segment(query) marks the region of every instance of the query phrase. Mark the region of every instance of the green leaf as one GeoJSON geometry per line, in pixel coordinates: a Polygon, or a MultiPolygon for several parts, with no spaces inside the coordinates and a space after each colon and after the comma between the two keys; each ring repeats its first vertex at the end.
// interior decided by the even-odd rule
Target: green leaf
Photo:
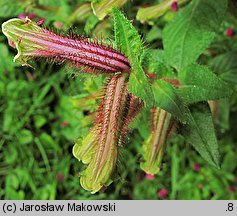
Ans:
{"type": "Polygon", "coordinates": [[[221,22],[227,7],[227,0],[193,0],[180,14],[178,13],[174,20],[164,29],[163,37],[163,41],[164,45],[165,55],[169,63],[178,70],[179,70],[192,63],[195,62],[200,55],[209,45],[212,41],[215,35],[214,31],[221,22]]]}
{"type": "Polygon", "coordinates": [[[135,95],[140,98],[145,102],[146,106],[150,107],[153,105],[154,97],[152,93],[151,87],[143,70],[141,66],[139,65],[134,65],[133,70],[129,78],[129,84],[128,86],[130,91],[135,95]]]}
{"type": "Polygon", "coordinates": [[[94,28],[97,24],[99,21],[99,20],[92,12],[89,17],[86,19],[86,23],[84,29],[87,35],[91,34],[94,28]]]}
{"type": "Polygon", "coordinates": [[[218,168],[220,167],[220,157],[219,153],[217,140],[214,127],[211,113],[208,104],[204,103],[200,103],[190,112],[189,116],[189,120],[188,124],[184,127],[184,132],[185,140],[193,146],[196,150],[209,164],[214,166],[218,168]]]}
{"type": "Polygon", "coordinates": [[[92,0],[92,1],[91,5],[94,13],[100,20],[104,19],[105,16],[112,12],[113,8],[118,7],[118,8],[125,4],[127,0],[92,0]]]}
{"type": "Polygon", "coordinates": [[[230,83],[237,84],[237,60],[236,62],[237,56],[237,52],[229,52],[217,56],[209,61],[210,68],[211,67],[214,71],[214,72],[218,73],[222,79],[230,83]]]}
{"type": "Polygon", "coordinates": [[[58,151],[60,149],[58,144],[54,139],[54,138],[45,132],[43,132],[39,137],[40,142],[42,143],[45,149],[55,149],[53,150],[58,151]]]}
{"type": "Polygon", "coordinates": [[[36,115],[32,118],[34,118],[34,124],[37,129],[41,128],[43,126],[47,123],[47,118],[42,115],[36,115]]]}
{"type": "Polygon", "coordinates": [[[228,84],[223,81],[217,76],[209,69],[205,66],[194,64],[185,68],[179,72],[179,79],[181,83],[181,87],[179,90],[179,94],[182,98],[185,103],[193,103],[201,101],[214,100],[218,100],[218,99],[230,96],[231,92],[231,91],[228,84]]]}
{"type": "Polygon", "coordinates": [[[115,37],[116,43],[119,47],[122,53],[123,53],[128,57],[132,64],[138,61],[139,60],[140,61],[141,56],[143,52],[143,47],[141,39],[137,31],[130,21],[117,9],[115,8],[113,11],[114,21],[114,25],[115,37]]]}
{"type": "Polygon", "coordinates": [[[143,100],[147,106],[152,106],[153,102],[153,96],[152,91],[150,85],[142,68],[141,63],[141,58],[143,50],[142,42],[138,33],[134,26],[125,17],[118,9],[113,9],[114,23],[114,27],[116,44],[119,45],[121,52],[125,54],[128,58],[132,68],[131,73],[129,80],[129,90],[135,95],[143,100]]]}
{"type": "Polygon", "coordinates": [[[163,50],[155,49],[147,49],[149,50],[145,50],[142,57],[142,63],[145,71],[148,71],[149,73],[153,73],[160,76],[160,77],[171,78],[177,79],[177,75],[174,73],[173,68],[169,66],[164,57],[164,52],[163,50]]]}
{"type": "Polygon", "coordinates": [[[33,135],[31,131],[26,129],[24,129],[20,131],[17,135],[18,140],[19,144],[23,145],[27,144],[32,143],[33,139],[33,135]]]}
{"type": "Polygon", "coordinates": [[[158,39],[161,39],[162,37],[162,32],[161,28],[158,28],[155,24],[148,33],[147,33],[145,38],[148,43],[150,43],[158,39]]]}
{"type": "Polygon", "coordinates": [[[184,104],[176,92],[177,90],[170,84],[162,80],[156,80],[153,85],[152,88],[155,100],[155,106],[158,107],[159,107],[176,116],[183,122],[187,121],[186,120],[186,109],[184,104]]]}
{"type": "Polygon", "coordinates": [[[8,49],[6,45],[1,43],[0,45],[1,61],[1,66],[0,75],[2,79],[7,79],[4,77],[4,73],[5,71],[9,72],[13,72],[14,71],[14,67],[18,66],[12,61],[12,55],[10,54],[8,49]]]}
{"type": "Polygon", "coordinates": [[[218,114],[217,124],[221,127],[222,131],[228,130],[230,127],[230,122],[229,124],[230,118],[230,103],[228,99],[222,99],[218,101],[218,112],[219,116],[218,114]]]}
{"type": "Polygon", "coordinates": [[[0,3],[0,9],[1,7],[0,13],[0,17],[13,17],[18,15],[23,12],[26,6],[26,4],[24,4],[21,2],[15,1],[13,5],[12,2],[7,0],[1,0],[0,3]]]}

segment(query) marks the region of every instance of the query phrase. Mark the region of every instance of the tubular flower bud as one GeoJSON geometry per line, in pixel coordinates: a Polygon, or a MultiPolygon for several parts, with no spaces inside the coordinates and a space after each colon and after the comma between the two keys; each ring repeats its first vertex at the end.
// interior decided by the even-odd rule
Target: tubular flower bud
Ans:
{"type": "Polygon", "coordinates": [[[25,21],[15,18],[10,20],[2,24],[2,30],[8,39],[10,45],[18,50],[18,54],[15,56],[14,61],[19,61],[23,65],[31,66],[27,62],[27,60],[38,57],[44,57],[51,58],[60,63],[66,61],[70,62],[73,66],[87,69],[87,71],[101,71],[105,73],[126,72],[130,72],[130,65],[126,57],[111,47],[92,42],[88,39],[84,38],[73,39],[60,36],[40,27],[34,22],[26,17],[25,21]]]}
{"type": "Polygon", "coordinates": [[[142,169],[147,173],[151,174],[152,175],[156,174],[160,169],[160,166],[163,155],[165,144],[169,130],[169,127],[171,118],[171,114],[165,111],[160,108],[154,108],[153,113],[152,131],[148,139],[144,144],[143,146],[144,152],[143,156],[144,160],[145,161],[141,163],[141,169],[142,169]]]}
{"type": "Polygon", "coordinates": [[[73,150],[74,156],[83,162],[83,163],[88,164],[87,168],[81,173],[80,182],[83,188],[94,193],[100,190],[104,186],[108,186],[112,181],[112,175],[117,162],[117,158],[118,146],[121,140],[121,135],[125,118],[126,118],[130,101],[130,98],[127,87],[128,77],[126,74],[120,74],[118,75],[114,75],[109,81],[107,85],[105,94],[102,102],[99,108],[99,112],[97,118],[95,122],[94,128],[84,140],[79,140],[75,145],[73,150]]]}

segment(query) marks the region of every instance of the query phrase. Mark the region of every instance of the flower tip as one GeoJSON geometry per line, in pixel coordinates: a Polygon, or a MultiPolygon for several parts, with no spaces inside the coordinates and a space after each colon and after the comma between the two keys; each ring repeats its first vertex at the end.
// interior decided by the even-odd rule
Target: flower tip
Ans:
{"type": "Polygon", "coordinates": [[[147,173],[146,174],[146,179],[148,179],[150,181],[154,180],[154,175],[147,173]]]}
{"type": "Polygon", "coordinates": [[[38,19],[37,24],[37,25],[41,26],[43,23],[44,25],[44,23],[46,19],[47,18],[42,17],[38,19]]]}
{"type": "Polygon", "coordinates": [[[16,46],[14,42],[8,38],[8,42],[9,46],[14,47],[12,48],[16,49],[16,46]]]}
{"type": "Polygon", "coordinates": [[[18,15],[18,18],[22,20],[26,20],[25,19],[27,15],[24,13],[22,13],[18,15]]]}
{"type": "Polygon", "coordinates": [[[159,192],[158,194],[160,198],[165,198],[166,197],[168,193],[166,189],[164,188],[162,188],[159,192]]]}
{"type": "Polygon", "coordinates": [[[106,185],[103,184],[100,189],[99,192],[103,192],[107,189],[106,185]]]}

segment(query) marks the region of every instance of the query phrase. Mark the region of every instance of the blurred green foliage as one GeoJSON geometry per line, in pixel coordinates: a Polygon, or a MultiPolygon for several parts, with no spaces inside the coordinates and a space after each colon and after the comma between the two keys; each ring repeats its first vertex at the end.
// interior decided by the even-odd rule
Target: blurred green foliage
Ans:
{"type": "MultiPolygon", "coordinates": [[[[75,72],[69,65],[54,65],[44,59],[40,59],[32,64],[36,70],[25,67],[13,62],[13,58],[16,52],[8,46],[6,38],[0,33],[0,181],[0,199],[160,199],[158,192],[163,188],[167,189],[168,193],[165,199],[237,199],[237,192],[233,190],[237,185],[237,165],[236,161],[237,151],[236,119],[237,101],[236,61],[230,58],[236,55],[237,44],[237,38],[227,38],[225,34],[226,28],[236,26],[237,20],[233,17],[228,16],[221,27],[213,44],[198,61],[207,64],[224,79],[232,82],[234,93],[230,100],[221,100],[219,109],[221,110],[216,122],[216,130],[218,134],[222,165],[220,170],[210,167],[179,134],[168,141],[166,154],[162,168],[152,181],[147,179],[139,167],[142,149],[141,143],[149,136],[150,129],[146,123],[150,121],[149,112],[145,109],[143,115],[139,115],[132,126],[123,148],[119,149],[118,174],[117,178],[111,186],[103,192],[92,195],[80,187],[79,177],[82,166],[72,154],[72,148],[77,138],[84,137],[92,124],[99,101],[97,97],[101,94],[105,80],[103,76],[79,74],[78,68],[75,72]],[[198,163],[200,170],[194,168],[198,163]]],[[[14,4],[10,1],[0,0],[0,24],[10,18],[15,17],[22,13],[31,14],[46,18],[45,26],[56,32],[68,32],[68,34],[85,34],[89,36],[101,38],[108,43],[108,38],[113,38],[112,20],[107,19],[99,21],[90,8],[90,2],[83,0],[49,0],[19,0],[14,4]]],[[[149,48],[162,48],[161,32],[165,24],[173,18],[172,13],[168,13],[154,21],[153,26],[134,21],[134,25],[149,44],[149,48]]],[[[160,2],[160,1],[128,1],[122,8],[130,19],[136,19],[137,7],[160,2]]],[[[155,70],[157,67],[163,71],[168,69],[156,64],[148,66],[155,70]]]]}

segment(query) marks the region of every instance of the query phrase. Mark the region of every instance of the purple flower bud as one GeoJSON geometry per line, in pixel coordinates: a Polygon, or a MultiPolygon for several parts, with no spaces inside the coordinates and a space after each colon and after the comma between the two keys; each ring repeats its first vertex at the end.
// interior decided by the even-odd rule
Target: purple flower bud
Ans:
{"type": "Polygon", "coordinates": [[[25,20],[25,19],[27,15],[24,13],[20,14],[18,16],[19,19],[24,20],[25,20]]]}
{"type": "Polygon", "coordinates": [[[33,13],[32,13],[28,15],[28,17],[31,21],[32,20],[37,17],[37,15],[33,13]]]}

